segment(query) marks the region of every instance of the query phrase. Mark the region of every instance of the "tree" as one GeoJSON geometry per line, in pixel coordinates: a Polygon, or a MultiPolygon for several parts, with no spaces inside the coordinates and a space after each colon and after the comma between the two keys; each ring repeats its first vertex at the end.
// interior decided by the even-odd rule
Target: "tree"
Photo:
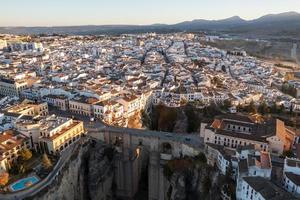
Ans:
{"type": "Polygon", "coordinates": [[[197,158],[195,159],[201,162],[199,163],[207,163],[207,159],[204,153],[200,152],[195,158],[197,158]]]}
{"type": "Polygon", "coordinates": [[[32,153],[29,149],[25,148],[27,149],[23,149],[21,152],[21,156],[23,160],[27,160],[31,159],[32,155],[32,153]]]}
{"type": "Polygon", "coordinates": [[[222,109],[227,110],[232,106],[232,105],[231,101],[227,99],[227,100],[224,101],[222,107],[222,109]]]}
{"type": "Polygon", "coordinates": [[[217,115],[221,114],[221,113],[218,109],[215,104],[211,103],[213,104],[211,104],[203,109],[203,113],[204,117],[211,118],[213,118],[217,115]]]}
{"type": "Polygon", "coordinates": [[[284,110],[285,109],[283,104],[281,104],[279,108],[278,110],[277,108],[277,113],[279,114],[283,112],[284,110]]]}
{"type": "Polygon", "coordinates": [[[189,104],[184,108],[184,111],[187,117],[187,123],[188,121],[187,130],[188,133],[195,132],[197,131],[201,123],[201,120],[196,110],[195,111],[195,107],[189,104]]]}
{"type": "Polygon", "coordinates": [[[186,105],[188,103],[187,99],[183,98],[180,100],[180,104],[182,105],[186,105]]]}
{"type": "Polygon", "coordinates": [[[160,105],[155,108],[157,109],[154,114],[157,115],[152,119],[157,120],[157,130],[172,132],[176,123],[177,119],[177,112],[176,108],[171,108],[161,105],[160,105]]]}
{"type": "Polygon", "coordinates": [[[258,112],[262,114],[263,115],[267,113],[268,113],[268,107],[265,101],[264,101],[259,105],[258,110],[258,112]]]}
{"type": "Polygon", "coordinates": [[[277,106],[278,105],[274,102],[271,107],[270,110],[270,112],[274,114],[277,113],[278,109],[277,106]]]}
{"type": "Polygon", "coordinates": [[[5,186],[8,182],[9,178],[9,174],[7,172],[4,172],[0,173],[0,186],[5,186]]]}
{"type": "Polygon", "coordinates": [[[25,173],[26,170],[25,169],[24,164],[23,166],[22,164],[18,166],[18,173],[21,174],[25,173]]]}
{"type": "Polygon", "coordinates": [[[291,156],[292,158],[293,154],[292,150],[286,150],[288,151],[284,151],[281,156],[285,158],[286,157],[290,158],[291,156]]]}
{"type": "Polygon", "coordinates": [[[46,153],[44,153],[42,159],[42,163],[44,168],[47,169],[51,168],[52,167],[52,163],[50,159],[48,157],[46,153]]]}
{"type": "Polygon", "coordinates": [[[147,127],[147,128],[151,129],[151,119],[145,110],[143,110],[141,111],[142,115],[141,113],[141,118],[143,126],[147,127]]]}
{"type": "Polygon", "coordinates": [[[249,102],[251,103],[246,107],[247,112],[252,113],[256,113],[256,109],[255,105],[253,101],[249,102]]]}
{"type": "Polygon", "coordinates": [[[242,112],[244,109],[244,107],[240,104],[237,105],[237,110],[238,112],[242,112]]]}
{"type": "Polygon", "coordinates": [[[294,87],[288,84],[284,84],[283,86],[282,84],[282,92],[292,96],[295,97],[296,97],[297,91],[298,90],[294,87]]]}

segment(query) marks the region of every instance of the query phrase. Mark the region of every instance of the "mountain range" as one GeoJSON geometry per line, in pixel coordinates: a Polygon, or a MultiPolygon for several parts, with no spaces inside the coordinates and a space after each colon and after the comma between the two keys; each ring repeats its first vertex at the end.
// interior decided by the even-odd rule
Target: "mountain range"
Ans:
{"type": "Polygon", "coordinates": [[[240,36],[258,38],[274,38],[298,40],[300,41],[300,14],[296,12],[285,12],[287,13],[275,14],[269,14],[253,20],[244,20],[238,16],[234,16],[226,19],[218,20],[212,20],[198,19],[191,21],[187,21],[175,24],[164,24],[142,25],[96,25],[74,26],[64,26],[42,27],[0,27],[0,33],[25,34],[38,34],[45,33],[50,34],[54,33],[61,34],[74,34],[78,35],[97,34],[114,34],[131,33],[154,32],[163,33],[187,31],[188,32],[197,32],[201,31],[210,32],[217,32],[240,36]]]}

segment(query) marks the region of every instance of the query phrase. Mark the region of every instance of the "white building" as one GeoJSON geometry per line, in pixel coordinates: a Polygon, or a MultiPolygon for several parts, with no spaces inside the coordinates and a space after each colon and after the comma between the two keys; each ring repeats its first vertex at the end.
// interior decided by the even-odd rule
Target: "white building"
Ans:
{"type": "Polygon", "coordinates": [[[235,175],[235,171],[233,165],[233,158],[235,155],[235,151],[222,147],[224,146],[208,143],[206,149],[208,161],[208,165],[209,164],[213,166],[217,166],[221,173],[221,174],[226,175],[226,174],[229,169],[229,167],[232,167],[234,177],[235,175]]]}
{"type": "Polygon", "coordinates": [[[26,81],[22,80],[16,80],[8,78],[0,78],[0,95],[9,96],[15,96],[19,97],[21,92],[27,88],[28,86],[26,81]]]}
{"type": "Polygon", "coordinates": [[[286,158],[284,162],[283,176],[283,180],[284,188],[289,192],[298,197],[300,197],[300,160],[291,158],[286,158]]]}
{"type": "Polygon", "coordinates": [[[236,199],[239,200],[272,200],[272,199],[276,200],[283,199],[294,200],[298,199],[294,197],[277,186],[270,181],[261,177],[244,177],[240,183],[241,185],[242,191],[236,195],[236,199]]]}
{"type": "Polygon", "coordinates": [[[267,152],[260,152],[256,151],[254,152],[247,150],[242,150],[237,153],[237,156],[239,156],[238,160],[238,164],[236,176],[236,195],[239,196],[243,196],[245,192],[243,186],[243,178],[248,177],[263,178],[267,180],[271,180],[272,165],[271,162],[270,154],[267,152]]]}
{"type": "Polygon", "coordinates": [[[83,123],[82,121],[79,121],[67,118],[52,116],[50,116],[45,119],[44,119],[39,122],[40,126],[40,130],[39,147],[41,150],[51,154],[58,153],[64,150],[70,146],[70,145],[79,140],[79,138],[85,134],[83,123]]]}
{"type": "Polygon", "coordinates": [[[9,50],[12,51],[33,51],[42,52],[44,51],[44,47],[43,47],[42,43],[31,42],[27,43],[29,42],[8,42],[8,46],[7,44],[9,50]]]}
{"type": "Polygon", "coordinates": [[[20,151],[27,148],[28,149],[30,148],[29,143],[29,141],[27,137],[19,133],[17,133],[11,130],[9,130],[0,134],[0,171],[6,171],[12,162],[17,159],[20,154],[20,151]]]}
{"type": "MultiPolygon", "coordinates": [[[[293,144],[294,138],[295,136],[293,132],[287,131],[284,122],[277,119],[272,120],[262,123],[257,122],[255,118],[250,117],[241,115],[226,115],[218,119],[216,118],[213,123],[200,130],[205,133],[200,133],[204,140],[205,143],[212,143],[235,149],[239,146],[243,146],[253,144],[256,150],[267,151],[276,154],[282,154],[282,152],[291,149],[293,144]]],[[[200,126],[203,127],[204,125],[200,126]]]]}
{"type": "Polygon", "coordinates": [[[43,97],[43,100],[47,102],[50,105],[59,109],[59,110],[63,110],[64,111],[68,110],[69,106],[69,102],[67,97],[63,95],[47,95],[43,97]]]}

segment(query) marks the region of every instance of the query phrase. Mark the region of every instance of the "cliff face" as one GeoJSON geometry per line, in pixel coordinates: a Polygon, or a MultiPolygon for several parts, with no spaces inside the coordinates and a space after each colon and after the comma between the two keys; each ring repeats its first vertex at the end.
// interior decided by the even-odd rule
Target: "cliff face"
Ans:
{"type": "MultiPolygon", "coordinates": [[[[172,200],[200,200],[221,199],[220,194],[219,180],[219,176],[217,171],[213,170],[213,168],[207,165],[202,163],[195,164],[193,160],[192,165],[183,165],[183,169],[176,169],[166,178],[165,191],[165,199],[172,200]]],[[[178,160],[173,163],[177,165],[182,165],[183,161],[178,160]]]]}
{"type": "MultiPolygon", "coordinates": [[[[53,183],[31,199],[38,200],[115,200],[117,194],[119,198],[133,195],[137,191],[132,187],[137,187],[138,181],[133,178],[133,174],[129,172],[134,170],[135,176],[139,169],[136,165],[128,165],[128,162],[123,163],[123,157],[112,148],[100,142],[95,142],[89,141],[82,145],[79,145],[73,153],[70,159],[65,165],[57,179],[53,183]],[[120,179],[115,180],[119,175],[120,179]]],[[[157,193],[152,194],[159,199],[170,200],[212,200],[220,199],[220,190],[222,183],[220,186],[220,178],[217,171],[206,164],[206,159],[185,157],[167,161],[163,167],[159,164],[159,169],[153,168],[152,175],[159,174],[160,179],[157,193]]],[[[142,191],[136,199],[147,199],[147,193],[142,191]]],[[[156,185],[146,185],[147,189],[156,187],[156,185]]],[[[148,180],[143,176],[142,181],[148,180]]],[[[143,163],[148,163],[146,159],[143,163]]]]}
{"type": "Polygon", "coordinates": [[[42,191],[32,199],[41,200],[108,200],[112,199],[113,177],[113,164],[114,150],[111,148],[101,143],[90,141],[82,145],[74,152],[69,162],[64,167],[58,179],[54,181],[50,186],[42,191]]]}

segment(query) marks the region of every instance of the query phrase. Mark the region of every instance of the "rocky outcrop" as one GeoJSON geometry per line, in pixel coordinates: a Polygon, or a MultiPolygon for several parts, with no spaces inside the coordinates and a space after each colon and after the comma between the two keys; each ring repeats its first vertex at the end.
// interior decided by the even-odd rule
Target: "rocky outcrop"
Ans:
{"type": "MultiPolygon", "coordinates": [[[[220,193],[218,179],[218,172],[212,169],[212,167],[202,163],[201,164],[197,163],[193,160],[188,166],[184,164],[183,169],[177,168],[166,178],[165,199],[172,200],[201,200],[220,199],[220,193]]],[[[178,166],[182,164],[182,161],[177,160],[174,164],[178,166]]]]}
{"type": "Polygon", "coordinates": [[[69,162],[67,162],[57,179],[47,188],[42,191],[33,198],[31,199],[42,200],[107,200],[112,199],[113,177],[114,179],[113,165],[114,149],[102,143],[98,142],[87,141],[85,144],[79,146],[79,148],[74,152],[69,162]]]}

